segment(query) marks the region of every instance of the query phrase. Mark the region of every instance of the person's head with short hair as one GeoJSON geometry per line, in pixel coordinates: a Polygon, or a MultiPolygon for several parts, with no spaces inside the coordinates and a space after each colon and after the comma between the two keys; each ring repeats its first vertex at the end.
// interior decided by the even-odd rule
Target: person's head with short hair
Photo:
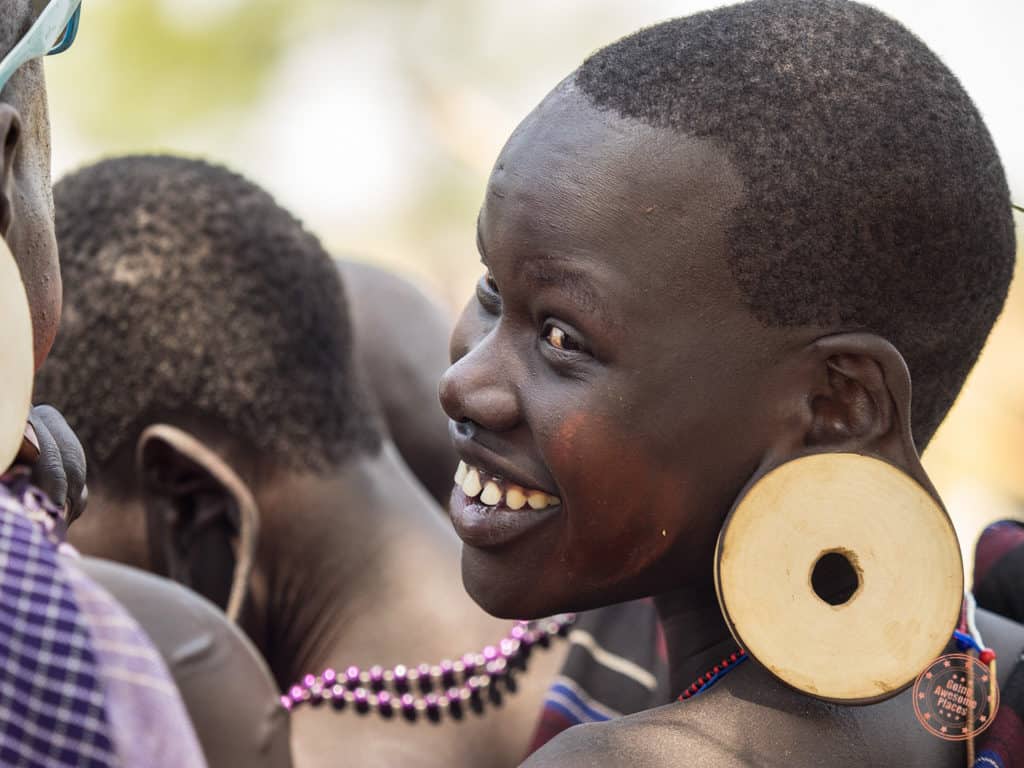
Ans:
{"type": "Polygon", "coordinates": [[[996,150],[980,116],[954,76],[919,40],[877,11],[853,3],[790,1],[743,5],[643,30],[592,55],[576,74],[576,84],[594,106],[691,136],[711,140],[730,157],[744,179],[746,192],[728,225],[728,267],[753,315],[767,326],[868,330],[889,339],[905,357],[914,381],[913,435],[920,450],[926,446],[957,395],[1005,301],[1013,269],[1014,233],[1006,181],[996,150]],[[761,27],[767,12],[776,20],[761,27]]]}
{"type": "Polygon", "coordinates": [[[452,339],[453,362],[440,389],[462,459],[488,477],[537,491],[549,500],[544,513],[509,517],[481,512],[474,487],[453,497],[451,515],[464,542],[463,571],[469,593],[497,616],[537,616],[685,589],[705,594],[714,606],[711,559],[722,519],[752,476],[808,451],[852,451],[881,456],[932,488],[917,458],[957,396],[1004,302],[1013,270],[1015,243],[1007,185],[996,149],[977,110],[951,71],[912,33],[873,8],[839,0],[758,0],[666,22],[637,32],[594,53],[517,127],[496,161],[478,220],[478,244],[486,272],[452,339]]]}
{"type": "Polygon", "coordinates": [[[380,436],[355,372],[346,297],[337,269],[317,239],[258,186],[222,167],[197,160],[166,156],[133,156],[105,160],[67,176],[55,186],[58,238],[66,284],[63,325],[51,358],[37,377],[37,395],[61,409],[85,446],[90,468],[90,512],[73,539],[85,551],[176,576],[223,603],[233,542],[240,532],[238,485],[258,502],[264,528],[289,513],[287,500],[268,501],[266,494],[282,486],[282,477],[305,477],[311,489],[354,457],[379,451],[380,436]],[[169,425],[193,438],[176,443],[151,429],[158,424],[169,425]],[[211,530],[222,538],[173,550],[190,535],[198,541],[211,530]],[[170,531],[160,529],[162,509],[175,520],[170,531]],[[229,469],[235,485],[222,479],[229,469]]]}

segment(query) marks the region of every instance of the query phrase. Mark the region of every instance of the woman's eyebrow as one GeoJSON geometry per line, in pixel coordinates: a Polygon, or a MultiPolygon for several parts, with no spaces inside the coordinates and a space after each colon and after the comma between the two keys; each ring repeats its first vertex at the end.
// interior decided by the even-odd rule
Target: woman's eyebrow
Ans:
{"type": "Polygon", "coordinates": [[[597,315],[603,320],[607,321],[607,316],[604,311],[604,303],[593,286],[592,282],[584,272],[560,265],[557,261],[531,261],[524,265],[523,274],[528,283],[537,286],[554,286],[570,297],[575,304],[583,311],[597,315]]]}
{"type": "MultiPolygon", "coordinates": [[[[555,286],[568,296],[582,312],[594,314],[602,321],[610,325],[616,325],[608,316],[605,310],[605,304],[602,300],[592,281],[585,272],[565,265],[557,258],[548,257],[540,259],[529,259],[522,268],[522,275],[528,283],[535,287],[555,286]]],[[[483,243],[480,218],[482,213],[477,216],[476,237],[476,245],[482,263],[489,268],[486,250],[483,243]]]]}

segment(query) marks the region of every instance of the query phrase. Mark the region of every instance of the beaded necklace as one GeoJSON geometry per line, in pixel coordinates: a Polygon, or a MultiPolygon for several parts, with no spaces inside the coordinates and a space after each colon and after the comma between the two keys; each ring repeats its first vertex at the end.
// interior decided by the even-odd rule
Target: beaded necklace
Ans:
{"type": "Polygon", "coordinates": [[[698,678],[677,697],[677,701],[685,701],[707,690],[748,658],[744,649],[740,648],[698,678]]]}
{"type": "Polygon", "coordinates": [[[342,674],[329,667],[319,675],[308,674],[279,698],[282,705],[287,711],[306,703],[316,706],[328,703],[336,710],[353,709],[361,714],[373,711],[387,719],[398,713],[412,722],[422,715],[436,721],[445,712],[458,720],[466,708],[479,710],[483,707],[485,693],[493,700],[499,695],[497,684],[503,680],[507,686],[514,671],[525,671],[530,653],[535,647],[547,648],[553,638],[564,637],[575,620],[575,614],[564,614],[536,622],[517,621],[506,636],[496,645],[488,645],[479,653],[468,653],[454,661],[446,659],[435,665],[423,664],[413,667],[398,665],[389,669],[376,665],[366,670],[350,665],[342,674]]]}

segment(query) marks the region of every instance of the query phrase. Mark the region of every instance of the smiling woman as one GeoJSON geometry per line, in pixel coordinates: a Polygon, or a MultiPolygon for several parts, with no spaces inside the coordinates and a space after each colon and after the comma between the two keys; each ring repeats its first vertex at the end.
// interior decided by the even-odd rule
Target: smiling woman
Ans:
{"type": "MultiPolygon", "coordinates": [[[[453,432],[468,439],[456,443],[469,463],[536,488],[561,499],[562,514],[546,517],[534,535],[499,551],[467,548],[463,557],[468,589],[485,607],[502,615],[543,615],[577,589],[576,576],[587,586],[572,598],[581,609],[651,593],[649,566],[664,558],[671,544],[714,536],[718,523],[705,517],[681,521],[672,510],[685,492],[695,494],[698,507],[741,483],[745,466],[725,477],[709,447],[742,445],[747,420],[738,418],[723,430],[727,412],[739,416],[756,402],[755,365],[780,344],[777,337],[756,335],[760,325],[744,313],[728,312],[718,299],[731,293],[726,280],[696,282],[711,264],[686,262],[678,267],[659,259],[671,250],[698,255],[724,240],[701,225],[720,221],[739,197],[742,186],[734,171],[699,143],[597,110],[567,81],[513,135],[498,161],[480,217],[481,240],[491,278],[478,284],[479,306],[467,308],[453,338],[454,364],[441,384],[442,401],[455,422],[453,432]],[[682,356],[705,356],[706,337],[691,327],[702,317],[742,345],[743,351],[704,373],[691,369],[685,386],[676,365],[682,356]],[[505,583],[489,571],[500,564],[529,573],[536,586],[507,606],[497,593],[505,583]],[[553,127],[573,125],[572,151],[561,144],[536,141],[553,127]],[[609,190],[607,197],[590,196],[575,206],[575,186],[580,176],[584,187],[609,190]],[[622,205],[631,186],[642,177],[647,185],[638,200],[622,205]],[[670,292],[657,299],[649,287],[652,278],[670,292]],[[708,392],[736,392],[736,401],[707,397],[708,392]],[[680,483],[678,468],[701,483],[680,483]],[[573,274],[565,289],[554,275],[573,274]],[[674,412],[675,427],[665,420],[665,412],[674,412]],[[655,205],[656,213],[635,215],[655,205]]],[[[671,566],[680,575],[704,564],[690,558],[671,566]]],[[[459,520],[465,511],[453,502],[452,519],[459,520]]],[[[493,527],[507,531],[506,523],[492,516],[493,527]]]]}
{"type": "MultiPolygon", "coordinates": [[[[917,726],[905,687],[953,633],[962,581],[955,536],[918,456],[948,410],[1003,304],[1013,267],[1014,239],[1006,181],[990,138],[968,96],[941,62],[903,27],[871,8],[838,0],[759,0],[657,25],[602,49],[559,85],[514,131],[494,166],[479,216],[478,244],[486,272],[452,336],[453,363],[440,385],[456,448],[470,468],[451,499],[451,516],[463,541],[463,578],[469,594],[494,615],[531,617],[654,596],[667,639],[672,687],[688,701],[604,725],[572,728],[535,756],[530,765],[675,765],[681,753],[702,766],[770,762],[768,750],[782,743],[799,765],[955,765],[963,760],[961,748],[933,738],[917,726]],[[735,574],[769,591],[783,607],[797,601],[846,618],[843,655],[796,613],[723,620],[735,574]],[[726,515],[757,490],[758,537],[821,547],[799,564],[780,556],[748,558],[722,530],[726,515]],[[915,645],[913,659],[870,675],[879,631],[892,644],[915,645]],[[540,511],[507,505],[509,482],[559,500],[540,511]],[[889,590],[885,581],[921,584],[922,596],[863,613],[889,590]],[[763,483],[785,466],[802,507],[782,500],[763,483]],[[871,542],[894,536],[901,554],[876,570],[871,542]],[[815,570],[815,562],[829,552],[849,553],[857,567],[815,570]],[[799,678],[789,672],[827,663],[832,680],[799,678]],[[883,471],[846,484],[864,455],[883,471]],[[855,709],[823,705],[814,699],[852,700],[880,702],[855,709]],[[913,556],[914,535],[942,554],[913,556]],[[775,639],[739,650],[739,636],[775,639]],[[907,498],[921,502],[919,517],[909,516],[907,498]],[[851,588],[842,580],[851,572],[865,579],[851,588]],[[716,544],[723,578],[715,584],[716,544]],[[733,674],[731,662],[752,658],[733,674]]],[[[1020,654],[1024,632],[998,637],[1000,653],[1020,654]]]]}

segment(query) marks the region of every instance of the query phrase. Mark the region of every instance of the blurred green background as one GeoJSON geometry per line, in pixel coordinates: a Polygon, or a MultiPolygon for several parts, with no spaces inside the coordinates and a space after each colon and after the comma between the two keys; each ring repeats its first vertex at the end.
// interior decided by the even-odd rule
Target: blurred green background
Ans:
{"type": "MultiPolygon", "coordinates": [[[[265,186],[322,238],[332,252],[388,266],[413,279],[455,313],[467,298],[479,271],[474,244],[474,218],[491,163],[515,124],[592,50],[643,25],[717,4],[688,0],[85,0],[80,37],[71,52],[48,60],[55,176],[102,156],[141,151],[170,151],[222,161],[265,186]]],[[[1024,296],[1018,282],[1012,300],[967,388],[925,459],[960,529],[966,550],[983,522],[1018,513],[1024,496],[1024,296]]],[[[1003,0],[986,2],[881,0],[875,4],[906,23],[945,58],[979,104],[1003,156],[1017,203],[1024,203],[1024,145],[1018,128],[1024,121],[1024,97],[1014,60],[1024,22],[1024,5],[1003,0]]]]}

